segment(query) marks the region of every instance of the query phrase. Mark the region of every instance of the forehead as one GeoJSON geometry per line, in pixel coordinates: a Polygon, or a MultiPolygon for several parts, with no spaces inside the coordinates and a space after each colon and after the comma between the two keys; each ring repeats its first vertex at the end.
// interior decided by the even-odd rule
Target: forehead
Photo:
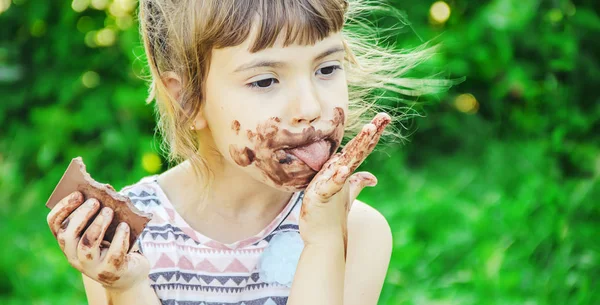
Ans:
{"type": "Polygon", "coordinates": [[[346,0],[292,0],[288,1],[272,0],[218,0],[211,6],[207,6],[199,15],[212,17],[201,20],[203,32],[207,33],[206,41],[210,44],[209,48],[218,49],[240,45],[244,42],[251,41],[250,52],[256,52],[274,46],[276,41],[281,42],[286,46],[295,43],[306,45],[312,45],[333,33],[340,32],[344,24],[347,5],[346,0]]]}
{"type": "Polygon", "coordinates": [[[343,48],[343,37],[341,32],[332,33],[317,42],[304,44],[297,41],[287,45],[285,31],[282,31],[277,37],[272,46],[253,52],[252,48],[255,43],[257,29],[252,28],[249,37],[239,45],[212,50],[212,62],[229,68],[234,69],[241,64],[256,59],[260,59],[277,61],[302,63],[313,58],[317,55],[333,47],[338,47],[343,48]]]}

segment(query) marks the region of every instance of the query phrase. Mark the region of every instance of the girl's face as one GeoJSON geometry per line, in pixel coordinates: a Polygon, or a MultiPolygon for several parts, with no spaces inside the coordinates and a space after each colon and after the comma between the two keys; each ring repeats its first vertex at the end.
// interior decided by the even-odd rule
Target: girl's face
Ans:
{"type": "Polygon", "coordinates": [[[339,146],[343,135],[348,102],[348,92],[343,63],[345,53],[341,33],[334,33],[313,45],[290,45],[284,48],[279,38],[273,47],[252,54],[249,50],[251,39],[238,46],[213,50],[205,90],[205,102],[201,114],[208,124],[215,147],[228,162],[242,169],[256,179],[281,190],[294,191],[304,188],[339,146]]]}

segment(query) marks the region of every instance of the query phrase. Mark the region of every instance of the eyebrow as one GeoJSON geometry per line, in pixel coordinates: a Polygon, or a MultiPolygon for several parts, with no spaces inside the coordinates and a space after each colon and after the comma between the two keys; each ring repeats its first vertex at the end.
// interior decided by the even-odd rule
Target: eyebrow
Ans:
{"type": "MultiPolygon", "coordinates": [[[[239,72],[250,69],[255,68],[264,67],[279,68],[285,66],[285,63],[277,61],[263,60],[257,60],[259,61],[254,61],[240,66],[233,71],[235,72],[239,72]]],[[[340,52],[344,52],[346,50],[341,46],[335,46],[321,53],[314,58],[313,61],[317,61],[322,59],[330,55],[340,52]]]]}

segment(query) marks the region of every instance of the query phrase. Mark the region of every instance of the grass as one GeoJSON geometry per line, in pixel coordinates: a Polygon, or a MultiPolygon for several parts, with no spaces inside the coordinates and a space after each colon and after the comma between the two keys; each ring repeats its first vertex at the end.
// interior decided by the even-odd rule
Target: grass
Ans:
{"type": "MultiPolygon", "coordinates": [[[[544,141],[514,142],[501,142],[489,140],[479,152],[456,151],[451,154],[425,154],[415,163],[407,153],[373,154],[363,167],[373,172],[379,179],[378,187],[365,189],[359,198],[374,206],[386,216],[392,228],[394,237],[394,252],[379,304],[526,304],[534,305],[557,304],[600,304],[600,293],[598,289],[600,250],[598,239],[600,212],[593,199],[600,198],[598,176],[584,179],[568,179],[561,177],[559,168],[544,141]]],[[[5,213],[0,214],[0,231],[10,242],[0,254],[0,304],[86,304],[79,273],[68,265],[46,225],[45,218],[48,211],[43,205],[47,187],[38,186],[31,193],[11,194],[20,200],[22,207],[16,203],[10,217],[5,213]]]]}
{"type": "Polygon", "coordinates": [[[380,304],[600,304],[600,295],[598,291],[600,248],[597,243],[599,211],[592,201],[600,195],[598,176],[592,179],[570,180],[563,179],[554,158],[550,155],[544,142],[520,142],[505,143],[489,141],[480,154],[462,152],[430,158],[419,167],[411,168],[409,162],[401,157],[388,159],[383,167],[374,168],[374,172],[381,182],[376,188],[364,191],[362,199],[379,209],[389,221],[394,234],[394,252],[380,304]]]}

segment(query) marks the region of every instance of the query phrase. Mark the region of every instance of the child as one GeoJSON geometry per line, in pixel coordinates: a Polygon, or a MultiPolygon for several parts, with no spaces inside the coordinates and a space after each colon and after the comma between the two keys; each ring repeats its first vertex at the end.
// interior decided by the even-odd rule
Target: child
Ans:
{"type": "Polygon", "coordinates": [[[183,161],[165,173],[148,177],[122,190],[140,210],[154,215],[131,252],[127,253],[129,228],[126,223],[121,224],[109,246],[102,243],[104,231],[113,218],[109,207],[99,211],[99,203],[76,192],[62,200],[48,215],[48,223],[71,265],[82,272],[89,304],[290,304],[365,305],[376,304],[385,278],[392,247],[391,231],[384,217],[369,206],[355,199],[365,186],[375,186],[376,178],[368,172],[353,173],[376,145],[390,119],[386,113],[378,114],[363,127],[363,119],[377,109],[367,98],[379,88],[404,93],[426,93],[422,82],[398,78],[423,54],[395,54],[342,28],[355,11],[364,11],[366,6],[358,1],[330,0],[140,0],[141,31],[152,77],[149,100],[157,101],[160,128],[172,161],[183,161]],[[345,133],[356,135],[340,153],[336,153],[345,133]],[[83,231],[89,219],[94,222],[83,231]]]}

